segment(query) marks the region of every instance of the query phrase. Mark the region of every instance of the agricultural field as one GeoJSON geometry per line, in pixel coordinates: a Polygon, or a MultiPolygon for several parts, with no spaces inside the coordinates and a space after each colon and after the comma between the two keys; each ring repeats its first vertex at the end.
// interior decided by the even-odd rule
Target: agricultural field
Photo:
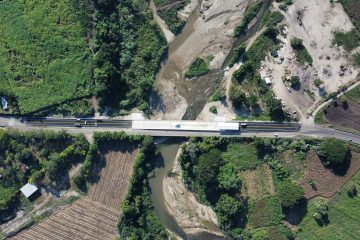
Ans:
{"type": "Polygon", "coordinates": [[[88,197],[93,200],[97,202],[101,203],[115,210],[119,209],[121,203],[125,197],[127,193],[132,170],[135,157],[138,152],[138,149],[132,149],[130,145],[123,145],[119,147],[111,147],[104,149],[100,150],[101,154],[101,158],[94,171],[98,173],[98,181],[92,185],[88,197]]]}
{"type": "Polygon", "coordinates": [[[328,200],[320,198],[315,198],[308,203],[307,213],[301,224],[301,230],[298,235],[298,240],[319,240],[317,239],[323,240],[327,239],[342,240],[358,239],[360,234],[359,227],[360,212],[359,211],[360,199],[359,195],[349,196],[349,189],[354,186],[358,189],[360,189],[360,173],[357,173],[332,199],[328,200]],[[316,206],[319,202],[327,202],[328,208],[328,222],[322,226],[317,223],[312,215],[316,212],[316,206]]]}
{"type": "Polygon", "coordinates": [[[315,118],[315,123],[329,125],[336,128],[358,134],[360,134],[360,125],[359,121],[354,120],[360,118],[360,86],[358,86],[336,100],[329,104],[323,109],[318,112],[315,118]]]}
{"type": "Polygon", "coordinates": [[[13,240],[30,240],[28,239],[45,240],[51,239],[58,240],[87,239],[91,240],[106,239],[113,239],[117,234],[117,226],[119,219],[120,213],[117,209],[113,209],[101,203],[92,200],[87,197],[83,197],[75,202],[71,205],[57,212],[43,222],[30,228],[11,238],[13,240]]]}
{"type": "Polygon", "coordinates": [[[345,175],[336,175],[329,169],[325,167],[318,156],[314,151],[310,151],[307,157],[305,164],[305,173],[303,177],[300,182],[300,186],[302,186],[305,192],[304,196],[309,199],[319,196],[329,198],[338,192],[346,182],[354,176],[360,169],[360,153],[355,151],[351,151],[352,158],[345,175]]]}
{"type": "Polygon", "coordinates": [[[86,28],[87,20],[85,8],[77,9],[77,2],[66,0],[56,1],[52,0],[30,1],[7,1],[0,1],[0,30],[1,34],[0,45],[0,94],[6,96],[10,105],[10,111],[23,114],[29,114],[48,107],[72,100],[84,98],[92,93],[92,84],[91,53],[87,43],[87,35],[86,28]]]}

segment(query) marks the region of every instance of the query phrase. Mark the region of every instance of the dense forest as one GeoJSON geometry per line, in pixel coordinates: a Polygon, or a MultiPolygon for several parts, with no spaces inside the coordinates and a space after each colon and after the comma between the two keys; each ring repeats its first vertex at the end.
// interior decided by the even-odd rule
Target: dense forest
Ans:
{"type": "MultiPolygon", "coordinates": [[[[96,84],[96,94],[100,101],[100,106],[110,106],[116,109],[126,110],[138,106],[145,111],[148,107],[147,100],[153,84],[155,74],[158,70],[160,61],[164,54],[167,48],[166,41],[156,23],[152,20],[152,16],[149,10],[148,1],[132,1],[128,0],[120,1],[111,1],[95,0],[95,7],[97,11],[96,17],[95,38],[95,63],[94,76],[96,84]]],[[[127,113],[123,111],[119,113],[127,113]]]]}
{"type": "Polygon", "coordinates": [[[83,162],[90,146],[83,135],[72,136],[64,132],[40,131],[19,132],[15,130],[0,130],[0,222],[4,221],[7,217],[12,216],[14,210],[21,205],[19,189],[25,184],[29,182],[39,186],[51,187],[54,186],[61,188],[58,183],[65,177],[69,168],[75,164],[83,162]]]}

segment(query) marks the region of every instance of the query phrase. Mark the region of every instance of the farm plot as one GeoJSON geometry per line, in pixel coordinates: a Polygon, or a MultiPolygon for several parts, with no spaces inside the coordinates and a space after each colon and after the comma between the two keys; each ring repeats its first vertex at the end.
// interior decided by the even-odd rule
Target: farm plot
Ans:
{"type": "Polygon", "coordinates": [[[99,174],[99,179],[92,187],[90,191],[89,197],[93,200],[101,203],[105,205],[114,209],[119,209],[121,201],[125,198],[128,188],[135,156],[139,150],[132,149],[130,146],[126,145],[115,148],[113,147],[101,150],[102,156],[96,170],[99,174]]]}
{"type": "Polygon", "coordinates": [[[43,222],[22,232],[11,239],[14,240],[28,240],[32,239],[41,240],[66,240],[85,239],[89,240],[110,239],[117,235],[117,227],[119,216],[119,211],[114,210],[100,203],[94,201],[86,197],[84,197],[62,210],[61,210],[50,217],[43,222]]]}
{"type": "Polygon", "coordinates": [[[353,151],[351,152],[352,156],[351,162],[349,167],[345,175],[341,176],[335,175],[331,170],[326,168],[321,161],[317,155],[315,151],[311,151],[308,156],[306,160],[306,170],[303,178],[300,183],[301,187],[303,187],[305,194],[305,198],[310,199],[314,197],[319,196],[329,198],[339,191],[344,184],[355,174],[359,171],[360,167],[360,153],[353,151]],[[310,184],[312,181],[313,185],[310,184]]]}
{"type": "Polygon", "coordinates": [[[359,119],[360,117],[360,104],[353,102],[349,102],[345,108],[341,106],[336,106],[336,107],[332,105],[327,108],[326,113],[325,115],[324,113],[324,118],[328,123],[337,127],[349,129],[353,129],[357,131],[360,131],[360,121],[356,121],[355,119],[359,119]]]}

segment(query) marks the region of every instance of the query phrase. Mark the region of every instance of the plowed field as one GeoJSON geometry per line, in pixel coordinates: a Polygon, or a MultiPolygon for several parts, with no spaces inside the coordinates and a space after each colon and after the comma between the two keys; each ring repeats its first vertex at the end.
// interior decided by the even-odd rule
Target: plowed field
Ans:
{"type": "Polygon", "coordinates": [[[120,206],[121,201],[125,198],[129,184],[129,181],[131,176],[133,164],[137,150],[130,150],[129,152],[130,146],[123,146],[116,149],[112,148],[104,149],[101,151],[103,155],[97,167],[97,171],[99,172],[99,179],[93,186],[90,191],[89,197],[95,201],[103,203],[107,206],[117,210],[120,206]]]}
{"type": "Polygon", "coordinates": [[[128,145],[113,147],[108,147],[105,149],[101,149],[101,158],[98,164],[94,169],[98,176],[96,181],[91,188],[88,196],[78,200],[71,205],[57,212],[42,222],[26,230],[25,230],[10,239],[15,240],[102,240],[114,238],[117,234],[117,225],[119,221],[120,213],[120,203],[125,198],[128,188],[135,156],[138,150],[132,148],[128,145]]]}

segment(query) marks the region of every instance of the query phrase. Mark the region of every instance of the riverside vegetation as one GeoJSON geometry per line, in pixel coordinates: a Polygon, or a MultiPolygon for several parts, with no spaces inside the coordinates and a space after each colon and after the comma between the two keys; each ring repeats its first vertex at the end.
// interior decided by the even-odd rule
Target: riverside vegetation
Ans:
{"type": "MultiPolygon", "coordinates": [[[[333,139],[318,140],[314,139],[296,139],[298,140],[257,138],[247,139],[213,138],[191,138],[189,143],[182,146],[183,152],[180,158],[180,163],[183,170],[183,179],[188,188],[195,193],[199,201],[212,207],[215,211],[221,228],[235,239],[293,239],[299,234],[282,223],[292,214],[299,214],[301,219],[301,211],[307,208],[307,201],[304,197],[304,189],[298,185],[302,176],[296,165],[303,165],[309,151],[315,150],[323,160],[324,165],[336,170],[349,158],[349,148],[347,144],[339,140],[333,139]],[[260,194],[256,198],[251,194],[245,193],[254,190],[248,189],[251,185],[251,181],[259,181],[241,177],[248,172],[259,172],[265,164],[271,168],[271,173],[261,187],[258,182],[254,183],[255,188],[267,188],[274,184],[275,192],[272,192],[268,189],[262,189],[260,194]],[[285,160],[290,153],[292,160],[285,160]]],[[[261,173],[261,177],[268,174],[261,173]]]]}

